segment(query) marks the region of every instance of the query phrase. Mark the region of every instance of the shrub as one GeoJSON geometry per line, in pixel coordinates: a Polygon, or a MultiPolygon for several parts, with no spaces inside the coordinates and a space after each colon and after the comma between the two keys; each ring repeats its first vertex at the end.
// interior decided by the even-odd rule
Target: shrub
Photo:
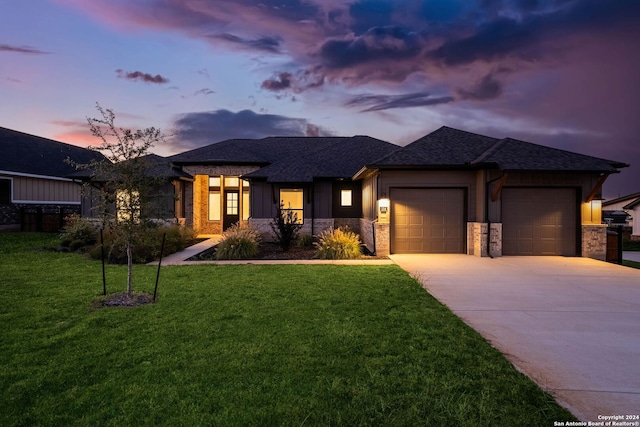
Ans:
{"type": "Polygon", "coordinates": [[[309,247],[313,246],[314,242],[314,237],[310,234],[300,234],[297,239],[296,242],[298,247],[309,247]]]}
{"type": "MultiPolygon", "coordinates": [[[[159,259],[162,242],[162,237],[165,232],[166,234],[165,244],[163,256],[183,250],[191,243],[195,236],[194,230],[190,228],[177,225],[172,225],[166,226],[156,225],[149,228],[146,233],[135,236],[132,242],[133,263],[146,263],[154,260],[159,259]]],[[[108,263],[125,264],[127,261],[126,246],[122,244],[124,237],[118,229],[110,228],[106,228],[103,233],[105,249],[105,253],[108,263]]],[[[99,243],[90,249],[89,253],[92,258],[97,259],[101,258],[101,249],[99,243]]]]}
{"type": "Polygon", "coordinates": [[[98,239],[98,225],[94,222],[77,214],[73,214],[65,217],[65,224],[60,235],[60,246],[67,247],[72,250],[79,250],[95,244],[98,239]]]}
{"type": "Polygon", "coordinates": [[[358,234],[346,228],[341,227],[336,229],[332,228],[323,232],[318,235],[318,241],[314,245],[318,248],[316,254],[318,258],[325,259],[350,259],[357,258],[361,256],[360,240],[358,234]]]}
{"type": "Polygon", "coordinates": [[[302,224],[298,223],[297,213],[293,210],[284,208],[284,204],[281,202],[278,208],[276,215],[270,224],[271,228],[274,233],[276,241],[279,243],[283,251],[288,251],[292,242],[297,238],[299,230],[302,228],[302,224]]]}
{"type": "Polygon", "coordinates": [[[242,227],[238,222],[224,232],[222,239],[217,246],[216,259],[223,260],[246,259],[251,258],[256,256],[258,252],[259,238],[259,233],[255,230],[249,227],[242,227]]]}

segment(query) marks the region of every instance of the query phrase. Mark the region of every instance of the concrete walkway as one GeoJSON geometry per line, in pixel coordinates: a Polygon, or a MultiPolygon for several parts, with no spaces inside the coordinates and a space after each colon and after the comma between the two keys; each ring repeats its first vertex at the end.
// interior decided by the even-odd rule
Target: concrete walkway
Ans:
{"type": "MultiPolygon", "coordinates": [[[[182,251],[171,254],[162,259],[162,265],[179,265],[185,262],[189,258],[214,246],[219,242],[222,237],[221,235],[211,235],[205,240],[189,247],[182,251]]],[[[153,261],[147,265],[158,265],[158,261],[153,261]]]]}
{"type": "Polygon", "coordinates": [[[583,421],[599,422],[598,415],[640,415],[640,270],[584,258],[546,257],[505,257],[493,259],[461,255],[391,255],[394,261],[420,281],[428,291],[481,334],[516,366],[583,421]]]}
{"type": "MultiPolygon", "coordinates": [[[[221,235],[212,235],[206,240],[189,247],[182,251],[166,256],[162,261],[162,266],[177,265],[235,265],[262,264],[266,265],[281,264],[302,264],[306,265],[323,264],[346,265],[391,265],[395,263],[389,259],[366,259],[344,260],[322,260],[318,259],[310,260],[236,260],[214,261],[187,261],[187,259],[216,245],[222,237],[221,235]]],[[[153,261],[147,265],[158,265],[158,261],[153,261]]]]}

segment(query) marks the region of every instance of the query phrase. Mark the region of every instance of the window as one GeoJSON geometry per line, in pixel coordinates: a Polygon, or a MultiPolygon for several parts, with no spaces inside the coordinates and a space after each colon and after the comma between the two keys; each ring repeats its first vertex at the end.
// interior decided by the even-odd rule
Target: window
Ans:
{"type": "Polygon", "coordinates": [[[352,205],[352,190],[348,189],[344,190],[345,189],[341,190],[341,206],[344,207],[351,207],[352,205]]]}
{"type": "Polygon", "coordinates": [[[284,209],[292,210],[296,215],[296,223],[302,224],[304,216],[303,203],[304,205],[303,193],[303,189],[280,189],[280,199],[284,209]]]}
{"type": "Polygon", "coordinates": [[[209,212],[208,217],[209,221],[221,221],[221,198],[220,187],[221,181],[220,177],[209,177],[209,212]]]}
{"type": "Polygon", "coordinates": [[[0,179],[0,203],[7,204],[11,203],[12,201],[11,180],[9,179],[0,179]]]}
{"type": "Polygon", "coordinates": [[[238,187],[239,185],[239,178],[237,177],[225,177],[224,179],[224,183],[225,187],[238,187]]]}
{"type": "Polygon", "coordinates": [[[238,215],[239,205],[238,206],[239,201],[239,197],[238,192],[230,192],[226,194],[226,215],[230,215],[234,216],[238,215]]]}
{"type": "Polygon", "coordinates": [[[244,220],[248,220],[250,213],[250,211],[249,190],[245,189],[243,192],[242,196],[243,200],[242,207],[242,219],[244,220]]]}

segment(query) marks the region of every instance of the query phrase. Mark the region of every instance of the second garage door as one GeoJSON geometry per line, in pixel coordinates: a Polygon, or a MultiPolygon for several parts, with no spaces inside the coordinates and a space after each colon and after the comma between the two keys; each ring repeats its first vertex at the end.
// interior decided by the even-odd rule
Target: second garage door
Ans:
{"type": "Polygon", "coordinates": [[[464,253],[465,205],[465,193],[463,189],[391,189],[391,253],[464,253]]]}
{"type": "Polygon", "coordinates": [[[576,256],[577,214],[576,190],[568,188],[503,188],[502,193],[503,255],[555,255],[576,256]]]}

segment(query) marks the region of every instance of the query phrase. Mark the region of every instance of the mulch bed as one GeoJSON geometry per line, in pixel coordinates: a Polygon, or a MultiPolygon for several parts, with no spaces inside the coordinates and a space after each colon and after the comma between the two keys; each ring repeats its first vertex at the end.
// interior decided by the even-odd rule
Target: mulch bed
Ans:
{"type": "Polygon", "coordinates": [[[130,295],[125,292],[120,292],[101,297],[95,301],[94,305],[96,308],[105,307],[135,307],[143,305],[152,304],[153,302],[153,295],[135,292],[130,295]]]}
{"type": "MultiPolygon", "coordinates": [[[[269,242],[262,242],[259,246],[259,251],[257,256],[250,259],[257,260],[306,260],[315,259],[316,249],[314,246],[306,246],[302,247],[296,246],[291,246],[289,250],[285,252],[278,244],[269,242]]],[[[215,255],[216,247],[212,247],[188,259],[188,261],[204,261],[215,260],[215,255]]],[[[362,255],[362,259],[388,259],[388,257],[381,256],[362,255]]]]}

